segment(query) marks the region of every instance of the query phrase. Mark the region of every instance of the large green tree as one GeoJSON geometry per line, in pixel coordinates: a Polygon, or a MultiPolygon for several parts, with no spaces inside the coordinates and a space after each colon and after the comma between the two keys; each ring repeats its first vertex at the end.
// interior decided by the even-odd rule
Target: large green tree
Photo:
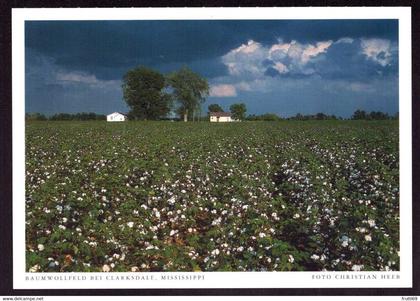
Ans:
{"type": "Polygon", "coordinates": [[[173,88],[173,97],[178,103],[178,114],[186,121],[194,117],[197,112],[201,117],[201,106],[204,102],[206,97],[209,93],[209,86],[207,80],[186,67],[182,67],[180,70],[172,73],[167,76],[168,83],[173,88]]]}
{"type": "Polygon", "coordinates": [[[246,106],[244,103],[236,103],[238,104],[233,104],[230,106],[230,110],[232,115],[232,118],[236,120],[244,120],[246,111],[247,111],[246,106]]]}
{"type": "Polygon", "coordinates": [[[210,104],[208,107],[208,111],[209,113],[214,112],[224,112],[224,111],[220,105],[218,104],[210,104]]]}
{"type": "Polygon", "coordinates": [[[124,99],[131,110],[129,113],[129,117],[134,119],[151,120],[158,119],[167,115],[170,110],[171,96],[164,91],[166,86],[165,77],[160,73],[146,67],[140,66],[127,72],[124,77],[122,86],[124,99]]]}

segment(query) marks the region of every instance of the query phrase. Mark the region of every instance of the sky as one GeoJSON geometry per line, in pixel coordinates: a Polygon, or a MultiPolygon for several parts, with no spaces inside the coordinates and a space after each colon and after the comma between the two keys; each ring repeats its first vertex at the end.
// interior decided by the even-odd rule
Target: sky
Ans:
{"type": "Polygon", "coordinates": [[[216,103],[227,111],[231,104],[241,102],[247,105],[247,114],[275,113],[284,118],[298,114],[314,114],[320,112],[349,118],[355,110],[380,111],[395,114],[398,110],[398,20],[219,20],[155,21],[25,21],[25,100],[26,112],[39,112],[48,115],[59,113],[94,112],[100,114],[108,114],[115,111],[128,112],[121,90],[122,78],[128,70],[141,65],[166,73],[187,66],[207,79],[210,86],[210,94],[202,107],[205,113],[209,104],[216,103]]]}

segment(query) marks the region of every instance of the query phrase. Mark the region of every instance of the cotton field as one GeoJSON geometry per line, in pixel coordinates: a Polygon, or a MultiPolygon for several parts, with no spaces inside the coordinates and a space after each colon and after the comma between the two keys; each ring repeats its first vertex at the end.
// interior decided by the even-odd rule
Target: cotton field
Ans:
{"type": "Polygon", "coordinates": [[[72,272],[219,271],[380,271],[399,270],[399,180],[398,121],[283,121],[279,122],[246,122],[229,124],[152,122],[131,122],[116,124],[101,122],[33,122],[26,125],[26,267],[29,272],[72,272]]]}

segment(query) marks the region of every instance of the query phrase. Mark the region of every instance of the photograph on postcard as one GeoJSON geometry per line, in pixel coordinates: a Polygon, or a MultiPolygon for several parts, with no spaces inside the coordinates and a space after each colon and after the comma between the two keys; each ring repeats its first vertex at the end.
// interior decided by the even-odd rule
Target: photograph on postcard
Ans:
{"type": "Polygon", "coordinates": [[[301,20],[157,21],[26,21],[26,237],[28,271],[104,271],[244,271],[399,270],[398,40],[398,22],[394,20],[301,20]]]}

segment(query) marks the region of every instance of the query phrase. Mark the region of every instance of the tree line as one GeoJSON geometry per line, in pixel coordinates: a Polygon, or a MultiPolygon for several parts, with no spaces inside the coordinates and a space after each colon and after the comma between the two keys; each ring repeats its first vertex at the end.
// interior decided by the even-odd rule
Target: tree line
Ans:
{"type": "Polygon", "coordinates": [[[396,115],[390,116],[389,114],[382,112],[378,111],[366,112],[363,110],[357,109],[353,114],[351,118],[353,120],[381,120],[398,119],[399,117],[399,113],[394,114],[396,115]]]}
{"type": "Polygon", "coordinates": [[[77,113],[73,114],[67,113],[58,113],[48,117],[45,115],[41,113],[26,113],[25,116],[25,120],[29,120],[27,121],[34,120],[43,121],[47,120],[60,121],[60,120],[65,121],[77,121],[98,120],[106,120],[106,115],[101,114],[97,114],[92,112],[86,113],[88,112],[84,112],[80,113],[77,113]]]}
{"type": "MultiPolygon", "coordinates": [[[[311,120],[345,120],[344,118],[333,115],[329,115],[322,113],[313,114],[309,115],[305,115],[298,113],[294,116],[286,118],[283,118],[273,113],[268,113],[259,115],[253,114],[246,116],[247,109],[245,104],[241,103],[237,103],[230,106],[229,108],[233,119],[239,120],[256,121],[269,121],[292,120],[298,120],[302,121],[311,120]]],[[[34,120],[43,121],[47,120],[60,121],[73,121],[102,120],[106,120],[106,115],[93,113],[94,112],[84,112],[75,114],[65,113],[58,113],[48,117],[41,113],[25,113],[25,119],[29,121],[34,120]]],[[[394,120],[399,118],[399,114],[392,115],[378,111],[366,112],[362,110],[356,110],[350,118],[352,120],[394,120]]],[[[224,112],[223,108],[217,104],[210,104],[208,107],[208,115],[212,112],[224,112]]],[[[193,120],[202,121],[208,121],[208,116],[203,116],[199,115],[193,120]]],[[[172,120],[175,118],[169,118],[161,117],[160,120],[172,120]]]]}

